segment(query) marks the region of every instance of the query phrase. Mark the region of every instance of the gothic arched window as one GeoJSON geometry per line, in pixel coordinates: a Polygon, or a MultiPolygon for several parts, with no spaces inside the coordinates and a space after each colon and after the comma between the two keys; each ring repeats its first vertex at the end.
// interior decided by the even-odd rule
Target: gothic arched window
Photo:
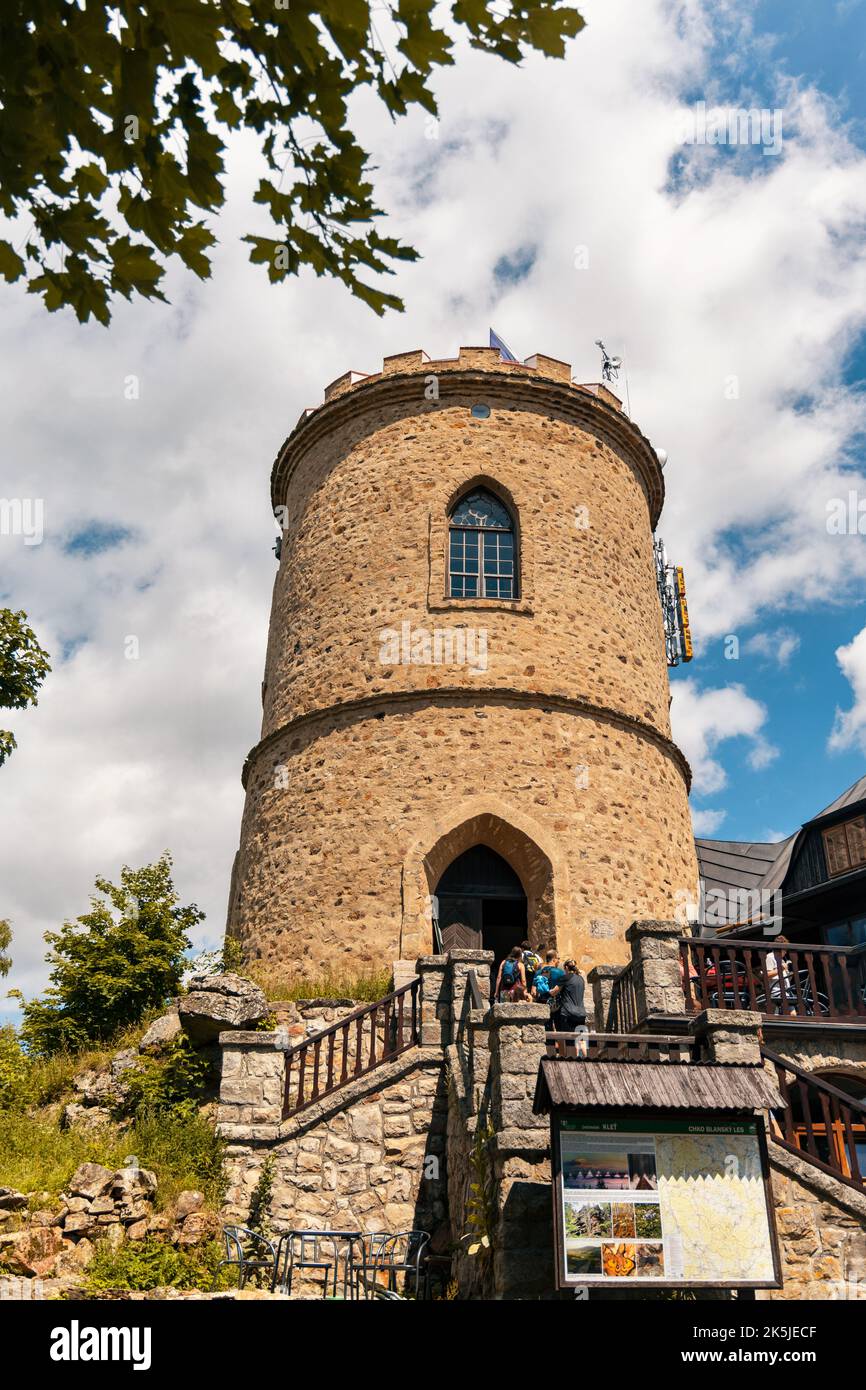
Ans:
{"type": "Polygon", "coordinates": [[[478,488],[463,496],[452,510],[449,520],[449,546],[448,593],[451,598],[486,598],[513,599],[517,597],[515,529],[513,519],[504,504],[488,490],[478,488]]]}

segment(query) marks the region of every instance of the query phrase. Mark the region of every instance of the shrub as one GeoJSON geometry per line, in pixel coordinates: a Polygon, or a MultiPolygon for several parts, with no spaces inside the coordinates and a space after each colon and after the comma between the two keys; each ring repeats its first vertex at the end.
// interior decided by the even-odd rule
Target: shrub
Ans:
{"type": "Polygon", "coordinates": [[[134,1152],[141,1165],[156,1172],[159,1181],[158,1196],[159,1206],[170,1204],[182,1190],[195,1189],[202,1191],[211,1207],[217,1208],[221,1205],[225,1187],[223,1164],[224,1143],[203,1115],[165,1111],[141,1113],[126,1139],[126,1153],[134,1152]]]}
{"type": "Polygon", "coordinates": [[[32,1065],[21,1047],[14,1026],[8,1025],[0,1028],[0,1109],[22,1109],[35,1098],[35,1082],[32,1065]]]}
{"type": "Polygon", "coordinates": [[[274,1155],[268,1155],[263,1162],[258,1180],[251,1196],[247,1221],[248,1228],[266,1237],[270,1234],[268,1217],[273,1185],[275,1165],[274,1155]]]}
{"type": "Polygon", "coordinates": [[[74,1052],[94,1041],[106,1040],[122,1028],[137,1023],[148,1009],[162,1005],[179,990],[189,944],[188,931],[204,918],[194,903],[181,908],[171,877],[171,857],[167,852],[155,863],[134,871],[127,866],[122,867],[119,886],[97,877],[96,889],[104,896],[91,898],[91,911],[64,925],[57,933],[47,933],[51,983],[44,996],[24,1003],[21,1036],[29,1053],[48,1057],[62,1051],[74,1052]]]}
{"type": "Polygon", "coordinates": [[[143,1064],[126,1072],[123,1078],[128,1090],[122,1109],[123,1114],[158,1113],[171,1110],[179,1115],[194,1115],[209,1085],[214,1082],[216,1071],[214,1062],[207,1056],[196,1050],[184,1035],[172,1041],[163,1057],[145,1059],[143,1064]]]}
{"type": "MultiPolygon", "coordinates": [[[[164,1287],[180,1289],[210,1289],[220,1261],[224,1256],[224,1248],[215,1239],[192,1249],[176,1248],[161,1239],[149,1237],[139,1242],[127,1242],[114,1251],[105,1242],[98,1245],[87,1270],[86,1291],[95,1295],[110,1290],[144,1291],[164,1287]]],[[[215,1287],[223,1289],[234,1286],[237,1277],[236,1270],[220,1271],[215,1287]]]]}

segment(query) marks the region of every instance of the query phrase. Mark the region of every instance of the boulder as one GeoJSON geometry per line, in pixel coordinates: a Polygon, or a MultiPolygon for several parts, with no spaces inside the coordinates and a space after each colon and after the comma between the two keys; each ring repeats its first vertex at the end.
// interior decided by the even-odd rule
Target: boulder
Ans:
{"type": "Polygon", "coordinates": [[[186,1190],[181,1192],[176,1202],[176,1218],[179,1222],[184,1220],[193,1213],[197,1212],[203,1207],[205,1200],[203,1193],[193,1190],[186,1190]]]}
{"type": "Polygon", "coordinates": [[[78,1196],[74,1197],[67,1197],[61,1193],[61,1200],[66,1208],[67,1213],[79,1214],[88,1210],[91,1203],[88,1198],[78,1196]]]}
{"type": "Polygon", "coordinates": [[[70,1195],[84,1197],[91,1201],[103,1195],[112,1189],[115,1179],[115,1172],[97,1163],[82,1163],[72,1176],[68,1184],[70,1195]]]}
{"type": "Polygon", "coordinates": [[[173,1237],[173,1243],[178,1246],[192,1246],[211,1238],[218,1234],[219,1228],[219,1221],[213,1214],[201,1211],[188,1215],[173,1237]]]}
{"type": "Polygon", "coordinates": [[[107,1106],[99,1105],[88,1105],[76,1102],[72,1102],[65,1105],[61,1120],[61,1128],[66,1129],[74,1128],[87,1131],[95,1130],[110,1124],[112,1119],[111,1112],[107,1106]]]}
{"type": "Polygon", "coordinates": [[[109,1071],[98,1071],[89,1069],[75,1075],[73,1079],[73,1085],[80,1098],[80,1103],[86,1106],[110,1105],[116,1101],[116,1090],[109,1071]]]}
{"type": "Polygon", "coordinates": [[[122,1078],[127,1071],[139,1068],[143,1065],[135,1048],[126,1048],[113,1055],[109,1065],[109,1074],[112,1080],[114,1087],[122,1092],[126,1089],[122,1084],[122,1078]]]}
{"type": "Polygon", "coordinates": [[[126,1234],[128,1240],[133,1241],[142,1240],[146,1238],[148,1234],[148,1222],[145,1218],[134,1222],[127,1227],[126,1234]]]}
{"type": "Polygon", "coordinates": [[[180,1023],[191,1040],[197,1043],[214,1041],[223,1031],[252,1029],[268,1015],[269,1007],[262,990],[251,981],[233,973],[220,975],[192,977],[189,982],[189,993],[181,998],[178,1006],[180,1023]]]}
{"type": "Polygon", "coordinates": [[[29,1224],[33,1227],[61,1225],[63,1221],[64,1212],[59,1212],[48,1209],[40,1209],[31,1213],[29,1220],[29,1224]]]}
{"type": "Polygon", "coordinates": [[[157,1189],[157,1179],[155,1173],[136,1166],[120,1169],[114,1174],[111,1186],[111,1194],[119,1206],[130,1206],[142,1199],[151,1200],[157,1189]]]}
{"type": "Polygon", "coordinates": [[[57,1259],[55,1271],[56,1275],[76,1275],[85,1269],[92,1259],[96,1249],[88,1238],[82,1238],[75,1244],[65,1243],[63,1248],[57,1259]]]}
{"type": "Polygon", "coordinates": [[[95,1226],[95,1221],[87,1212],[68,1213],[63,1222],[63,1232],[65,1236],[74,1239],[91,1233],[95,1226]]]}
{"type": "Polygon", "coordinates": [[[7,1187],[0,1187],[0,1211],[14,1211],[22,1209],[27,1206],[27,1197],[22,1193],[14,1189],[7,1187]]]}
{"type": "Polygon", "coordinates": [[[176,1007],[153,1021],[140,1040],[138,1049],[140,1053],[148,1053],[159,1052],[175,1039],[182,1031],[178,1012],[176,1007]]]}
{"type": "Polygon", "coordinates": [[[63,1248],[63,1236],[60,1228],[51,1226],[26,1229],[18,1233],[11,1244],[3,1250],[3,1259],[6,1266],[13,1272],[29,1277],[43,1277],[52,1272],[58,1256],[63,1248]]]}

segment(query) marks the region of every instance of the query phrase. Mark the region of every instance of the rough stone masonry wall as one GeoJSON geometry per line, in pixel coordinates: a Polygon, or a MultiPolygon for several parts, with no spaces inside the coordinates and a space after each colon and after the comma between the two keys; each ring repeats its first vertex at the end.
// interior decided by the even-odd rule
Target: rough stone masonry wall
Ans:
{"type": "MultiPolygon", "coordinates": [[[[273,1229],[356,1229],[367,1232],[396,1232],[417,1227],[434,1234],[447,1220],[446,1138],[447,1097],[442,1048],[450,1032],[450,985],[444,956],[418,962],[422,981],[419,1014],[420,1044],[283,1121],[286,1056],[286,1031],[225,1033],[221,1035],[222,1059],[219,1130],[227,1145],[225,1167],[228,1183],[224,1214],[243,1222],[267,1159],[272,1159],[272,1187],[268,1212],[273,1229]]],[[[343,1013],[345,1000],[324,1009],[323,1023],[329,1012],[343,1013]]],[[[302,1012],[323,1008],[323,1000],[304,1006],[302,1012]]],[[[306,1028],[302,1019],[289,1026],[306,1028]]]]}
{"type": "Polygon", "coordinates": [[[784,1287],[777,1291],[759,1291],[756,1297],[773,1300],[822,1300],[845,1301],[866,1299],[866,1192],[856,1192],[776,1145],[770,1144],[773,1197],[782,1258],[784,1287]]]}
{"type": "Polygon", "coordinates": [[[395,1232],[416,1228],[434,1232],[446,1219],[444,1168],[446,1105],[440,1059],[418,1060],[404,1064],[396,1063],[334,1096],[332,1106],[322,1105],[281,1126],[273,1140],[230,1138],[226,1158],[227,1179],[226,1214],[245,1219],[266,1157],[273,1157],[273,1184],[268,1216],[274,1229],[356,1229],[369,1232],[395,1232]]]}
{"type": "Polygon", "coordinates": [[[670,741],[667,675],[653,566],[652,529],[661,498],[661,474],[649,443],[614,405],[570,385],[567,365],[540,361],[538,368],[503,371],[496,355],[472,351],[450,364],[430,364],[409,353],[377,381],[348,389],[298,427],[275,474],[274,500],[290,514],[274,594],[265,679],[263,739],[251,756],[229,927],[250,955],[293,962],[304,973],[379,965],[431,950],[429,898],[449,846],[461,845],[459,827],[474,817],[525,835],[550,862],[554,910],[544,917],[562,951],[589,963],[625,960],[624,928],[634,917],[671,917],[677,893],[693,893],[697,877],[683,760],[670,741]],[[499,490],[517,515],[522,591],[515,601],[464,601],[445,598],[446,518],[456,494],[476,480],[499,490]],[[383,631],[401,632],[405,622],[411,629],[485,632],[486,661],[380,661],[383,631]],[[439,398],[424,397],[429,372],[439,372],[439,398]],[[487,420],[470,415],[478,400],[491,407],[487,420]]]}

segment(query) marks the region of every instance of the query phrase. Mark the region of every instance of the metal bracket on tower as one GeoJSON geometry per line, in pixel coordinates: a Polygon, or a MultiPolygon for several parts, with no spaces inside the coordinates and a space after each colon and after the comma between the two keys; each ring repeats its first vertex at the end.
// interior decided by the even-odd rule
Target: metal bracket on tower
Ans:
{"type": "Polygon", "coordinates": [[[657,537],[654,541],[654,552],[658,590],[662,609],[667,663],[670,668],[689,661],[694,656],[690,630],[683,569],[669,563],[663,541],[657,537]]]}

